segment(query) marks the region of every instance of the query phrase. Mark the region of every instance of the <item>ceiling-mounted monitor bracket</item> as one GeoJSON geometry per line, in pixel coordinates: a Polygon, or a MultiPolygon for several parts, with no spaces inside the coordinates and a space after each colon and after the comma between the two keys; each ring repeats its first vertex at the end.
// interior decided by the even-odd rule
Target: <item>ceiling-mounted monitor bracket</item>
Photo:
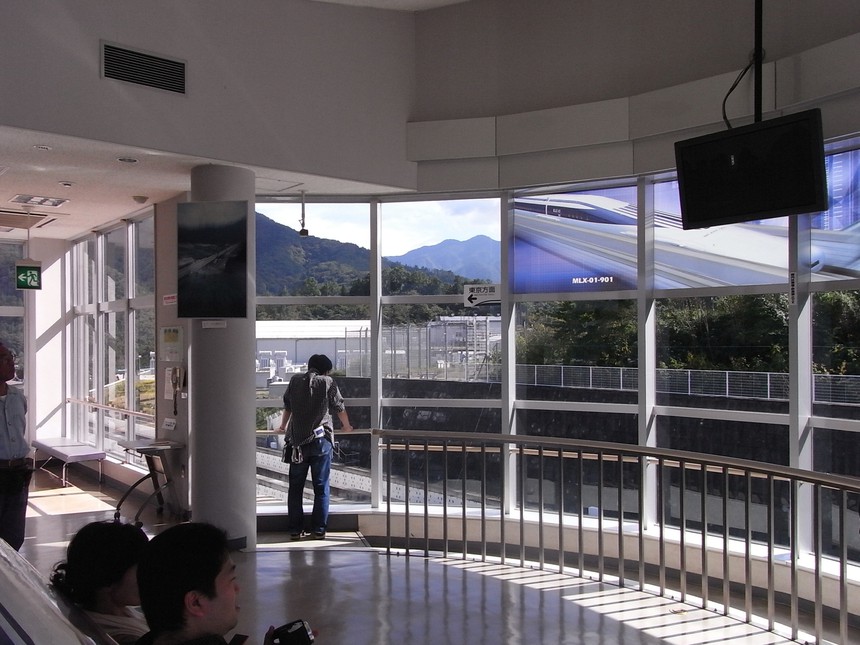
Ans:
{"type": "Polygon", "coordinates": [[[763,0],[755,0],[755,25],[754,48],[754,121],[759,123],[762,119],[762,70],[763,52],[762,33],[763,11],[763,0]]]}

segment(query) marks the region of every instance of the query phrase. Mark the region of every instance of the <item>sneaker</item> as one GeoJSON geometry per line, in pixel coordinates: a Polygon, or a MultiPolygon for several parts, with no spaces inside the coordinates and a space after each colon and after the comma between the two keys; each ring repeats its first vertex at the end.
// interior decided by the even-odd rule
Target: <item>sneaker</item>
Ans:
{"type": "Polygon", "coordinates": [[[321,540],[325,539],[326,535],[326,531],[322,529],[318,529],[320,530],[315,530],[313,534],[314,539],[321,540]]]}
{"type": "Polygon", "coordinates": [[[290,539],[293,540],[299,540],[303,538],[306,534],[307,533],[301,532],[293,532],[291,533],[290,534],[290,539]]]}

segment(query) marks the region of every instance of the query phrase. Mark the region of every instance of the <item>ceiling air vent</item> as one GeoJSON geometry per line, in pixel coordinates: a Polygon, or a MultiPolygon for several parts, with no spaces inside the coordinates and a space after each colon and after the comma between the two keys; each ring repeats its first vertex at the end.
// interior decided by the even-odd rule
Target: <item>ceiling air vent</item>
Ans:
{"type": "Polygon", "coordinates": [[[0,227],[13,228],[40,228],[54,219],[41,214],[25,213],[10,210],[0,209],[0,227]]]}
{"type": "Polygon", "coordinates": [[[177,93],[185,94],[185,62],[173,60],[129,49],[106,43],[102,43],[102,65],[104,77],[151,87],[177,93]]]}

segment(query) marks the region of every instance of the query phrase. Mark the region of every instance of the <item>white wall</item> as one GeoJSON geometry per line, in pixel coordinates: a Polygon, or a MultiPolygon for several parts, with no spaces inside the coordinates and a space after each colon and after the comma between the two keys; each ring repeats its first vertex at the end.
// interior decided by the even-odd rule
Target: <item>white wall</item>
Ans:
{"type": "MultiPolygon", "coordinates": [[[[498,116],[411,122],[408,127],[408,156],[419,164],[419,191],[504,189],[653,173],[674,170],[674,141],[725,128],[721,114],[722,100],[738,74],[734,71],[637,94],[593,102],[498,116]]],[[[860,32],[762,65],[762,108],[765,118],[815,106],[821,108],[825,139],[860,133],[860,32]]],[[[734,126],[752,122],[754,113],[754,83],[748,75],[727,100],[726,113],[734,126]]]]}
{"type": "Polygon", "coordinates": [[[67,339],[67,329],[71,319],[70,304],[66,296],[64,257],[70,247],[65,241],[34,239],[29,244],[28,257],[42,262],[42,289],[25,292],[25,305],[28,311],[37,314],[25,317],[28,347],[27,356],[33,358],[33,363],[27,365],[27,376],[36,378],[25,378],[28,400],[28,425],[31,439],[61,436],[66,425],[65,380],[65,350],[67,339]]]}
{"type": "Polygon", "coordinates": [[[4,0],[0,32],[0,51],[6,64],[0,66],[0,125],[50,132],[251,165],[291,170],[408,189],[415,187],[415,167],[405,160],[405,128],[413,103],[414,24],[410,14],[339,6],[302,0],[125,0],[118,2],[83,0],[4,0]],[[100,78],[100,40],[187,62],[187,95],[183,95],[100,78]]]}
{"type": "MultiPolygon", "coordinates": [[[[419,14],[416,20],[416,109],[412,119],[420,121],[458,119],[505,115],[627,97],[730,72],[734,75],[747,64],[754,45],[754,0],[574,0],[475,0],[419,14]]],[[[763,41],[767,61],[777,60],[860,31],[860,11],[855,0],[764,0],[763,5],[763,41]]]]}

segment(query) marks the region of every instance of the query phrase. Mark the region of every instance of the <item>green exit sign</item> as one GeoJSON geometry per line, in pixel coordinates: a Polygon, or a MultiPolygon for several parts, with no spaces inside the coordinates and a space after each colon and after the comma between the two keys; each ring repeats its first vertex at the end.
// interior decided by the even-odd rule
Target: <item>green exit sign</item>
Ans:
{"type": "Polygon", "coordinates": [[[29,260],[27,261],[20,261],[16,263],[16,289],[33,289],[38,290],[42,288],[42,271],[41,262],[29,260]]]}

